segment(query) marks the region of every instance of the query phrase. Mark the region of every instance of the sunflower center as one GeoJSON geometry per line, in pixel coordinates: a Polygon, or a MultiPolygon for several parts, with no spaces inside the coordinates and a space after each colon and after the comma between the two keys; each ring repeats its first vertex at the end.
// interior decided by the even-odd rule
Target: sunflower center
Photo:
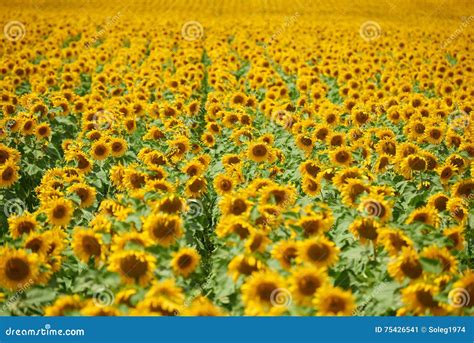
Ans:
{"type": "Polygon", "coordinates": [[[34,228],[34,223],[33,223],[29,221],[22,221],[24,222],[20,222],[18,226],[18,231],[20,235],[31,232],[34,228]]]}
{"type": "Polygon", "coordinates": [[[154,236],[159,239],[163,239],[168,237],[174,234],[175,232],[175,224],[174,220],[170,220],[172,221],[162,222],[159,223],[154,227],[153,232],[154,236]]]}
{"type": "Polygon", "coordinates": [[[410,169],[417,171],[421,171],[426,169],[426,161],[422,158],[416,156],[414,157],[409,159],[409,163],[410,169]]]}
{"type": "Polygon", "coordinates": [[[314,261],[320,261],[320,262],[324,261],[328,258],[329,254],[329,249],[326,245],[322,244],[313,244],[309,247],[308,252],[308,256],[314,261]]]}
{"type": "Polygon", "coordinates": [[[321,287],[321,283],[319,279],[315,277],[308,275],[307,275],[303,277],[298,281],[298,287],[301,293],[307,296],[310,296],[314,294],[317,288],[321,287]]]}
{"type": "Polygon", "coordinates": [[[148,269],[148,265],[146,261],[142,261],[137,258],[136,256],[132,255],[128,256],[127,256],[121,260],[120,264],[120,268],[122,272],[126,274],[130,277],[136,279],[140,278],[141,276],[145,275],[148,269]]]}
{"type": "Polygon", "coordinates": [[[370,221],[367,221],[363,223],[362,224],[358,229],[360,236],[369,240],[374,240],[376,239],[378,235],[376,226],[370,221]]]}
{"type": "Polygon", "coordinates": [[[263,145],[256,145],[252,150],[253,155],[257,157],[262,157],[266,156],[267,152],[267,150],[265,146],[263,145]]]}
{"type": "Polygon", "coordinates": [[[228,180],[222,180],[220,184],[220,188],[224,191],[229,191],[232,187],[232,183],[228,180]]]}
{"type": "Polygon", "coordinates": [[[76,195],[77,194],[81,200],[81,202],[85,202],[89,197],[89,193],[87,189],[81,188],[80,188],[75,191],[76,195]]]}
{"type": "Polygon", "coordinates": [[[100,256],[101,252],[101,247],[99,243],[95,237],[88,236],[84,236],[82,240],[82,244],[85,251],[89,256],[100,256]]]}
{"type": "Polygon", "coordinates": [[[272,293],[277,289],[277,287],[274,283],[270,282],[264,282],[260,284],[259,284],[257,288],[257,294],[260,299],[267,302],[270,302],[272,297],[272,293]]]}
{"type": "Polygon", "coordinates": [[[321,169],[316,165],[314,164],[307,164],[305,169],[308,173],[309,174],[314,177],[318,177],[317,176],[321,169]]]}
{"type": "Polygon", "coordinates": [[[145,182],[145,178],[143,175],[137,174],[132,174],[130,178],[130,183],[132,184],[134,188],[141,188],[142,186],[145,182]]]}
{"type": "Polygon", "coordinates": [[[343,312],[346,306],[345,302],[342,298],[334,296],[333,296],[329,298],[328,303],[328,309],[333,313],[343,312]]]}
{"type": "Polygon", "coordinates": [[[26,249],[30,249],[31,251],[36,253],[37,252],[41,249],[42,244],[42,240],[39,238],[34,238],[26,243],[25,246],[26,249]]]}
{"type": "Polygon", "coordinates": [[[118,142],[114,142],[112,145],[112,151],[116,152],[120,152],[121,151],[123,146],[122,143],[118,142]]]}
{"type": "Polygon", "coordinates": [[[200,179],[196,179],[189,185],[189,189],[194,193],[199,192],[204,187],[205,183],[200,179]]]}
{"type": "Polygon", "coordinates": [[[404,261],[401,265],[400,267],[403,273],[407,276],[412,279],[415,279],[419,277],[422,273],[422,267],[419,261],[414,260],[410,260],[408,261],[404,261]]]}
{"type": "Polygon", "coordinates": [[[431,293],[427,291],[421,290],[416,293],[416,297],[419,302],[425,307],[434,308],[434,307],[438,307],[438,303],[434,300],[431,293]]]}
{"type": "Polygon", "coordinates": [[[8,181],[12,179],[14,174],[14,169],[12,167],[8,166],[2,173],[2,179],[6,181],[8,181]]]}
{"type": "Polygon", "coordinates": [[[28,276],[30,272],[30,268],[27,262],[26,261],[20,258],[15,258],[12,258],[7,261],[5,271],[6,275],[10,280],[19,281],[23,280],[28,276]]]}
{"type": "Polygon", "coordinates": [[[390,234],[390,241],[393,247],[398,251],[399,251],[404,247],[408,246],[408,245],[405,240],[401,238],[396,234],[390,234]]]}
{"type": "Polygon", "coordinates": [[[258,270],[259,269],[255,266],[248,263],[248,262],[244,260],[239,264],[238,269],[238,270],[240,274],[249,275],[258,270]]]}
{"type": "Polygon", "coordinates": [[[313,235],[319,232],[321,228],[321,224],[319,220],[308,220],[303,223],[302,226],[304,230],[306,235],[309,236],[313,235]]]}
{"type": "Polygon", "coordinates": [[[336,155],[336,161],[340,163],[346,163],[344,162],[348,161],[349,157],[350,156],[348,152],[344,151],[339,151],[336,155]]]}
{"type": "Polygon", "coordinates": [[[236,199],[232,204],[231,209],[232,214],[237,215],[239,215],[246,211],[247,207],[247,206],[244,200],[240,199],[236,199]]]}
{"type": "Polygon", "coordinates": [[[67,212],[67,211],[66,207],[62,205],[59,205],[55,207],[53,211],[53,217],[57,219],[61,219],[65,217],[67,212]]]}
{"type": "Polygon", "coordinates": [[[180,269],[185,269],[191,265],[193,257],[187,254],[182,254],[178,259],[177,263],[180,269]]]}

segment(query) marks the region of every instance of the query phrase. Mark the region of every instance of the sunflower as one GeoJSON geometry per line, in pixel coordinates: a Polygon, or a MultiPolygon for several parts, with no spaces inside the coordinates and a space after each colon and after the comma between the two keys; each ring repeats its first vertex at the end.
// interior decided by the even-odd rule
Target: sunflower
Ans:
{"type": "Polygon", "coordinates": [[[134,248],[134,246],[137,246],[145,248],[153,245],[153,241],[149,238],[148,234],[143,232],[130,231],[128,232],[124,232],[113,236],[112,246],[111,248],[112,252],[120,251],[134,248]]]}
{"type": "Polygon", "coordinates": [[[289,240],[287,241],[280,241],[273,246],[272,257],[278,261],[282,267],[286,269],[290,269],[298,256],[298,243],[295,241],[289,240]]]}
{"type": "Polygon", "coordinates": [[[201,316],[199,317],[206,316],[224,316],[225,312],[216,306],[207,298],[203,296],[199,296],[194,299],[189,307],[183,310],[183,315],[186,316],[201,316]]]}
{"type": "Polygon", "coordinates": [[[301,217],[296,224],[303,229],[304,234],[306,237],[317,236],[329,230],[330,228],[330,222],[327,221],[325,217],[321,214],[314,213],[310,215],[301,217]]]}
{"type": "Polygon", "coordinates": [[[130,284],[133,283],[137,283],[143,286],[147,285],[153,278],[153,273],[156,267],[156,259],[154,256],[142,251],[120,251],[113,253],[110,257],[110,263],[108,268],[110,271],[119,273],[124,283],[130,284]]]}
{"type": "Polygon", "coordinates": [[[401,253],[393,260],[389,263],[387,268],[388,272],[392,277],[401,282],[406,278],[413,280],[419,279],[422,275],[423,271],[418,254],[414,248],[410,247],[402,247],[401,253]]]}
{"type": "Polygon", "coordinates": [[[213,182],[214,188],[217,194],[222,195],[226,194],[230,194],[235,187],[237,183],[234,177],[224,174],[218,174],[215,178],[213,182]]]}
{"type": "Polygon", "coordinates": [[[252,275],[252,273],[266,269],[263,263],[252,255],[238,255],[233,258],[228,265],[227,270],[228,268],[228,273],[232,278],[236,282],[241,275],[246,276],[252,275]]]}
{"type": "Polygon", "coordinates": [[[171,264],[174,272],[177,275],[181,275],[187,277],[195,271],[200,262],[200,256],[195,248],[182,248],[177,252],[173,254],[173,255],[171,264]]]}
{"type": "Polygon", "coordinates": [[[317,314],[321,316],[347,316],[352,314],[355,308],[355,302],[352,293],[349,291],[345,291],[340,288],[327,285],[319,287],[316,293],[313,303],[317,310],[317,314]]]}
{"type": "Polygon", "coordinates": [[[243,215],[249,212],[251,207],[251,203],[242,195],[232,196],[234,195],[226,195],[220,202],[220,208],[221,212],[224,216],[229,215],[234,215],[236,216],[243,215]]]}
{"type": "Polygon", "coordinates": [[[304,151],[307,155],[311,154],[312,151],[314,147],[314,142],[312,138],[309,135],[305,134],[300,134],[296,136],[295,140],[297,147],[304,151]]]}
{"type": "Polygon", "coordinates": [[[76,194],[80,199],[80,206],[81,208],[85,208],[89,207],[95,202],[96,198],[96,189],[84,183],[76,183],[71,186],[67,189],[71,192],[76,194]]]}
{"type": "Polygon", "coordinates": [[[156,209],[160,211],[161,212],[171,214],[177,214],[184,211],[186,209],[186,205],[183,199],[178,196],[174,195],[171,195],[163,197],[156,206],[156,209]]]}
{"type": "Polygon", "coordinates": [[[198,198],[202,196],[206,191],[207,186],[207,182],[205,178],[201,176],[195,176],[193,177],[187,181],[186,186],[186,195],[191,198],[198,198]]]}
{"type": "Polygon", "coordinates": [[[459,223],[463,223],[468,220],[467,219],[468,215],[468,210],[466,207],[467,203],[464,199],[460,198],[453,197],[448,200],[448,201],[446,205],[448,211],[453,218],[459,223]]]}
{"type": "Polygon", "coordinates": [[[401,174],[407,179],[411,179],[413,177],[413,173],[416,172],[422,172],[426,170],[427,168],[427,163],[426,159],[422,156],[417,154],[413,154],[403,159],[400,165],[401,170],[401,174]]]}
{"type": "Polygon", "coordinates": [[[50,248],[50,236],[47,232],[41,233],[34,232],[29,234],[25,238],[23,245],[24,249],[28,249],[42,257],[46,256],[50,248]]]}
{"type": "Polygon", "coordinates": [[[37,279],[39,272],[39,264],[40,262],[37,254],[29,253],[22,249],[16,249],[4,246],[0,248],[0,254],[2,258],[0,262],[0,286],[10,290],[15,290],[34,283],[37,279]]]}
{"type": "Polygon", "coordinates": [[[79,312],[85,305],[81,299],[79,295],[75,294],[73,295],[64,295],[57,298],[52,305],[46,306],[44,309],[44,316],[65,316],[69,314],[75,314],[75,312],[79,312]]]}
{"type": "Polygon", "coordinates": [[[438,214],[435,208],[430,206],[423,206],[425,207],[418,208],[411,212],[409,216],[406,221],[406,224],[421,223],[437,228],[439,224],[439,219],[438,214]]]}
{"type": "Polygon", "coordinates": [[[266,247],[271,241],[264,232],[259,231],[254,229],[252,229],[249,236],[246,240],[245,245],[246,250],[250,253],[259,252],[264,252],[266,248],[266,247]]]}
{"type": "Polygon", "coordinates": [[[344,166],[346,167],[351,165],[353,160],[351,153],[351,151],[346,147],[342,146],[340,147],[335,149],[330,152],[330,154],[331,162],[336,165],[340,166],[344,166]]]}
{"type": "Polygon", "coordinates": [[[451,189],[451,193],[456,197],[469,199],[474,196],[474,178],[460,180],[453,185],[451,189]]]}
{"type": "Polygon", "coordinates": [[[352,223],[351,223],[348,229],[358,238],[359,238],[362,244],[366,243],[369,241],[376,242],[378,238],[381,227],[380,223],[370,218],[361,218],[356,220],[352,223]]]}
{"type": "Polygon", "coordinates": [[[291,295],[286,288],[286,283],[282,277],[275,272],[269,271],[259,271],[252,274],[241,287],[242,298],[245,308],[245,315],[255,316],[256,315],[268,315],[275,316],[284,313],[291,302],[291,295]]]}
{"type": "Polygon", "coordinates": [[[261,198],[260,202],[264,205],[268,205],[272,204],[280,208],[286,208],[292,205],[296,198],[296,189],[291,184],[286,186],[275,185],[271,185],[264,187],[261,191],[261,198]]]}
{"type": "Polygon", "coordinates": [[[316,179],[312,177],[308,176],[304,176],[302,179],[302,184],[301,186],[304,193],[309,196],[314,197],[318,195],[321,191],[322,187],[321,186],[322,173],[316,179]]]}
{"type": "Polygon", "coordinates": [[[83,262],[88,263],[91,258],[95,260],[96,265],[100,260],[104,260],[105,256],[105,247],[101,235],[90,229],[75,228],[72,237],[72,241],[71,245],[74,252],[77,257],[83,262]]]}
{"type": "Polygon", "coordinates": [[[458,262],[457,260],[450,252],[446,247],[440,247],[433,245],[424,248],[420,254],[421,257],[433,260],[437,260],[441,268],[441,273],[454,274],[457,272],[457,268],[458,262]]]}
{"type": "Polygon", "coordinates": [[[441,181],[443,184],[447,184],[450,179],[458,172],[458,168],[456,166],[449,164],[445,164],[444,166],[440,166],[437,170],[438,173],[441,181]]]}
{"type": "Polygon", "coordinates": [[[307,160],[301,164],[299,168],[300,172],[302,176],[306,176],[314,178],[317,178],[322,169],[318,162],[314,160],[307,160]]]}
{"type": "Polygon", "coordinates": [[[395,257],[401,252],[404,247],[413,247],[413,243],[410,239],[404,232],[400,230],[387,228],[382,228],[384,229],[379,230],[378,243],[382,244],[383,246],[388,252],[390,256],[395,257]]]}
{"type": "Polygon", "coordinates": [[[59,198],[57,199],[53,199],[48,202],[45,206],[45,212],[47,216],[48,220],[52,225],[61,226],[67,226],[72,218],[74,208],[72,203],[70,200],[63,198],[59,198]]]}
{"type": "Polygon", "coordinates": [[[127,143],[125,139],[118,137],[114,137],[116,138],[112,138],[109,142],[110,150],[110,154],[114,157],[122,157],[125,153],[127,150],[127,143]]]}
{"type": "Polygon", "coordinates": [[[0,168],[0,188],[7,188],[11,187],[14,183],[18,181],[19,177],[18,172],[18,166],[12,162],[7,162],[2,166],[0,168]]]}
{"type": "Polygon", "coordinates": [[[172,245],[177,239],[181,237],[183,233],[182,226],[182,221],[180,217],[176,215],[170,214],[159,213],[147,216],[143,223],[143,229],[147,232],[149,236],[154,242],[158,244],[166,247],[172,245]]]}
{"type": "Polygon", "coordinates": [[[262,142],[251,142],[248,147],[247,154],[248,158],[253,161],[259,163],[269,161],[272,159],[272,152],[270,147],[266,144],[262,142]]]}
{"type": "Polygon", "coordinates": [[[294,297],[296,302],[301,305],[307,306],[311,306],[313,298],[316,293],[318,289],[326,284],[328,278],[327,273],[324,269],[320,269],[313,266],[300,266],[295,268],[291,270],[290,289],[294,297]]]}
{"type": "Polygon", "coordinates": [[[297,262],[301,263],[303,262],[307,262],[314,265],[318,267],[330,267],[336,263],[338,259],[339,250],[334,243],[327,238],[323,236],[319,236],[305,240],[299,243],[297,256],[297,262]]]}
{"type": "Polygon", "coordinates": [[[342,202],[347,206],[353,207],[357,207],[357,201],[360,195],[364,193],[370,193],[370,188],[364,181],[356,179],[346,179],[346,183],[341,186],[342,202]]]}
{"type": "Polygon", "coordinates": [[[428,199],[428,206],[435,208],[438,212],[442,212],[446,210],[447,206],[446,206],[449,199],[449,197],[443,193],[439,192],[430,196],[428,199]]]}
{"type": "Polygon", "coordinates": [[[464,238],[464,228],[461,226],[455,226],[457,227],[448,228],[443,231],[443,235],[449,240],[451,244],[447,247],[450,249],[463,250],[465,241],[464,238]]]}
{"type": "Polygon", "coordinates": [[[416,315],[424,315],[428,314],[439,315],[446,315],[447,311],[445,305],[438,302],[435,297],[439,292],[438,287],[425,283],[421,282],[410,285],[402,290],[401,289],[402,301],[408,310],[409,311],[416,315]]]}
{"type": "Polygon", "coordinates": [[[130,315],[143,316],[175,316],[179,315],[182,310],[182,305],[172,301],[162,296],[158,296],[154,298],[146,298],[138,303],[133,311],[130,312],[130,315]]]}
{"type": "Polygon", "coordinates": [[[8,219],[8,224],[11,235],[14,238],[18,238],[25,234],[30,234],[38,228],[38,223],[35,215],[28,213],[30,212],[24,211],[21,215],[15,216],[10,216],[8,219]]]}
{"type": "Polygon", "coordinates": [[[110,305],[106,305],[96,304],[96,299],[92,299],[85,302],[84,307],[81,308],[80,313],[83,316],[98,316],[102,317],[111,316],[120,316],[121,313],[120,310],[110,305]]]}
{"type": "Polygon", "coordinates": [[[95,160],[105,160],[109,155],[111,150],[109,145],[104,139],[100,139],[92,144],[90,154],[91,152],[91,157],[95,160]]]}
{"type": "Polygon", "coordinates": [[[48,138],[51,134],[51,129],[48,123],[40,123],[42,124],[38,124],[35,129],[35,134],[38,139],[44,139],[48,138]]]}

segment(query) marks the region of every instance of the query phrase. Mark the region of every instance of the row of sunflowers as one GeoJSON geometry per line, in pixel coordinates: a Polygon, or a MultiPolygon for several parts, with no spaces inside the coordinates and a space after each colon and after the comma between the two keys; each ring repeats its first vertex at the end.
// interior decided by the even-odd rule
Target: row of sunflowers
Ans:
{"type": "MultiPolygon", "coordinates": [[[[139,2],[121,7],[119,12],[100,12],[93,20],[80,14],[55,15],[52,9],[22,14],[15,35],[0,40],[0,222],[0,313],[4,315],[88,316],[151,315],[218,316],[233,315],[472,315],[474,303],[473,242],[474,143],[473,74],[469,27],[448,42],[452,26],[448,20],[411,27],[387,22],[366,38],[359,29],[360,20],[351,18],[336,25],[316,21],[303,8],[290,17],[255,15],[240,20],[227,16],[194,21],[191,14],[168,12],[163,23],[134,16],[139,7],[146,12],[150,3],[139,2]]],[[[7,12],[1,14],[2,22],[12,20],[7,12]]]]}

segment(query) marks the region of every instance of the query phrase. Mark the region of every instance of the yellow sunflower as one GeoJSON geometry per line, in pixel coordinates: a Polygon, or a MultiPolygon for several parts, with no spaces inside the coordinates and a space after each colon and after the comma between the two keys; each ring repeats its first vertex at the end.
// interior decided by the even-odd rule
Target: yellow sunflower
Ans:
{"type": "Polygon", "coordinates": [[[355,302],[352,293],[349,291],[345,291],[340,288],[327,285],[319,288],[316,293],[313,303],[317,310],[317,314],[321,316],[348,316],[352,314],[355,308],[355,302]]]}
{"type": "Polygon", "coordinates": [[[110,271],[118,273],[121,277],[124,283],[129,284],[136,283],[142,286],[146,286],[153,278],[153,274],[156,267],[156,259],[153,255],[140,251],[120,251],[113,253],[110,257],[110,263],[108,268],[110,271]]]}
{"type": "Polygon", "coordinates": [[[14,290],[22,288],[26,285],[32,286],[36,281],[39,273],[40,261],[38,255],[33,253],[29,253],[22,249],[16,249],[9,247],[0,247],[0,254],[2,257],[0,263],[0,286],[10,290],[14,290]]]}
{"type": "Polygon", "coordinates": [[[171,264],[174,271],[176,275],[181,275],[187,277],[195,271],[200,262],[200,256],[195,248],[181,248],[180,250],[173,254],[171,264]]]}

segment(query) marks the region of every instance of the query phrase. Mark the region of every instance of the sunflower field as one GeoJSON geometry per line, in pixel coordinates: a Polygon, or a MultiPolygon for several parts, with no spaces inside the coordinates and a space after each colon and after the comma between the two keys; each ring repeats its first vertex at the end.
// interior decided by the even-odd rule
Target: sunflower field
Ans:
{"type": "Polygon", "coordinates": [[[187,1],[11,0],[0,3],[1,36],[0,45],[0,315],[82,316],[255,316],[474,315],[474,135],[473,4],[470,0],[300,1],[271,0],[187,1]]]}

